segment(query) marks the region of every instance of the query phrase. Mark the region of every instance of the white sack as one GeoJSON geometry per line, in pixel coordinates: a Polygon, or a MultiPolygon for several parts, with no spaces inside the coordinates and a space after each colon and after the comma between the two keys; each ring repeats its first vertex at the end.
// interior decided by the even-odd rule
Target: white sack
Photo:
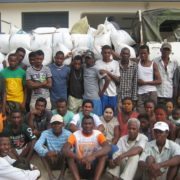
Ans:
{"type": "Polygon", "coordinates": [[[9,52],[9,43],[10,35],[8,34],[0,34],[0,52],[6,54],[9,52]]]}
{"type": "Polygon", "coordinates": [[[55,32],[56,30],[56,28],[54,27],[39,27],[41,28],[37,28],[32,31],[33,33],[42,34],[51,34],[55,32]]]}

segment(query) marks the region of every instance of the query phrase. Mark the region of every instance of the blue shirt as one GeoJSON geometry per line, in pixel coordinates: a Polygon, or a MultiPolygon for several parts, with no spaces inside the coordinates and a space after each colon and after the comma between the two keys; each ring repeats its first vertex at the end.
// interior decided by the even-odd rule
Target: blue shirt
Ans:
{"type": "Polygon", "coordinates": [[[52,88],[50,90],[50,95],[51,101],[56,102],[58,99],[63,98],[67,100],[67,86],[69,78],[70,70],[69,66],[63,65],[59,67],[54,64],[51,64],[49,67],[51,71],[52,75],[52,88]]]}
{"type": "Polygon", "coordinates": [[[36,143],[34,147],[35,151],[39,154],[39,156],[43,157],[45,156],[47,152],[51,151],[60,152],[63,146],[67,141],[68,137],[70,136],[71,132],[65,129],[62,129],[62,133],[58,136],[57,136],[53,133],[52,128],[44,131],[43,131],[40,137],[36,143]]]}

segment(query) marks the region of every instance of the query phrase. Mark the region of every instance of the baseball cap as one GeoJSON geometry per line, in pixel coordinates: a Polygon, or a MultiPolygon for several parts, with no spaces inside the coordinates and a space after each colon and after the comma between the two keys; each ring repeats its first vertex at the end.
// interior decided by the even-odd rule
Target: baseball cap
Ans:
{"type": "Polygon", "coordinates": [[[88,50],[87,52],[86,50],[85,57],[85,58],[88,57],[94,59],[94,53],[92,51],[88,50]]]}
{"type": "Polygon", "coordinates": [[[162,131],[167,131],[165,130],[169,131],[169,127],[167,123],[163,122],[157,122],[154,124],[154,128],[153,129],[161,130],[162,131]]]}
{"type": "Polygon", "coordinates": [[[166,48],[171,50],[172,48],[171,44],[167,43],[163,43],[161,47],[162,49],[166,48]]]}
{"type": "Polygon", "coordinates": [[[53,115],[50,121],[50,123],[59,122],[61,122],[62,124],[63,120],[63,117],[61,115],[57,114],[55,115],[53,115]]]}

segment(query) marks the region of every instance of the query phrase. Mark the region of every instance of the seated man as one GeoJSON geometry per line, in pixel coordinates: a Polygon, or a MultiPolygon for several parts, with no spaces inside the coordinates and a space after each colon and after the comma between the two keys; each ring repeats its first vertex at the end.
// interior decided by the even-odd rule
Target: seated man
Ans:
{"type": "Polygon", "coordinates": [[[30,111],[27,115],[26,120],[27,124],[32,128],[34,134],[38,137],[40,136],[41,132],[47,129],[49,125],[50,120],[52,116],[52,113],[46,109],[47,102],[45,98],[41,97],[37,99],[35,104],[35,108],[30,111]]]}
{"type": "Polygon", "coordinates": [[[82,127],[82,130],[79,130],[75,132],[68,138],[68,142],[64,145],[63,152],[67,158],[68,163],[70,171],[72,172],[74,179],[79,180],[80,180],[80,177],[84,179],[84,178],[88,179],[92,177],[92,175],[94,180],[100,180],[102,173],[104,169],[107,156],[108,153],[111,149],[105,137],[101,132],[97,130],[93,130],[94,125],[94,121],[93,117],[89,116],[84,116],[81,123],[82,127]],[[74,146],[74,152],[70,149],[74,146]]]}
{"type": "Polygon", "coordinates": [[[89,116],[89,115],[93,117],[94,121],[95,129],[96,129],[102,132],[104,131],[104,127],[100,119],[96,114],[92,113],[92,112],[94,105],[92,101],[90,100],[84,100],[82,104],[82,112],[80,112],[77,114],[75,114],[71,122],[70,121],[70,125],[69,129],[73,132],[77,131],[77,130],[81,129],[81,122],[84,116],[89,116]]]}
{"type": "Polygon", "coordinates": [[[113,160],[110,160],[109,167],[110,165],[110,169],[108,169],[108,172],[113,175],[114,179],[120,179],[118,178],[125,180],[133,180],[134,176],[135,176],[136,170],[138,166],[139,157],[145,146],[148,140],[146,136],[142,134],[139,133],[140,123],[138,119],[134,118],[130,118],[128,121],[128,135],[125,135],[121,137],[117,143],[117,145],[119,149],[119,151],[115,152],[113,156],[113,160]]]}
{"type": "Polygon", "coordinates": [[[67,129],[69,129],[69,126],[72,119],[74,115],[75,114],[71,111],[67,110],[67,100],[66,100],[62,98],[60,99],[56,102],[56,109],[52,110],[52,113],[53,115],[58,114],[62,116],[64,121],[64,127],[67,129]]]}
{"type": "Polygon", "coordinates": [[[149,178],[150,180],[155,179],[157,180],[162,179],[171,180],[175,179],[176,173],[177,173],[177,169],[180,164],[180,146],[174,142],[170,140],[167,139],[167,138],[169,131],[169,127],[167,123],[163,122],[156,122],[153,129],[154,131],[155,140],[148,142],[140,158],[139,162],[139,166],[145,171],[143,179],[144,178],[145,179],[149,178]]]}
{"type": "Polygon", "coordinates": [[[49,179],[53,179],[53,175],[51,169],[56,170],[57,170],[61,169],[62,171],[59,176],[59,180],[64,174],[65,166],[65,159],[63,155],[62,154],[62,150],[61,150],[63,146],[66,142],[68,138],[71,133],[67,130],[63,128],[64,125],[62,116],[61,116],[57,114],[53,116],[52,117],[50,123],[51,124],[51,128],[47,130],[43,131],[39,139],[36,143],[34,148],[37,153],[38,153],[41,158],[42,156],[42,161],[44,165],[48,172],[49,178],[49,179]]]}
{"type": "Polygon", "coordinates": [[[4,130],[4,134],[10,137],[11,145],[12,143],[13,150],[17,157],[17,158],[21,158],[22,157],[27,159],[27,161],[30,161],[31,156],[32,158],[33,148],[35,143],[36,137],[33,133],[32,129],[27,125],[24,123],[23,122],[22,113],[18,110],[14,110],[16,111],[12,111],[10,117],[10,122],[6,127],[4,130]]]}
{"type": "Polygon", "coordinates": [[[13,180],[36,180],[40,175],[40,171],[36,169],[33,168],[33,166],[30,167],[32,167],[31,170],[22,170],[24,169],[14,167],[14,162],[16,162],[16,158],[13,155],[11,151],[10,138],[5,135],[1,133],[0,136],[0,179],[3,180],[8,180],[6,179],[13,180]]]}

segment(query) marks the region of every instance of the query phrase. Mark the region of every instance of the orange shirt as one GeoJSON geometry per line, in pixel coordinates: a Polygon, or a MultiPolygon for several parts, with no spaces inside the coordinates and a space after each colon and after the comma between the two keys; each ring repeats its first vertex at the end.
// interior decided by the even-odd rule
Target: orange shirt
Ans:
{"type": "Polygon", "coordinates": [[[5,115],[4,117],[2,113],[0,113],[0,132],[2,132],[4,127],[4,122],[6,119],[5,115]]]}

